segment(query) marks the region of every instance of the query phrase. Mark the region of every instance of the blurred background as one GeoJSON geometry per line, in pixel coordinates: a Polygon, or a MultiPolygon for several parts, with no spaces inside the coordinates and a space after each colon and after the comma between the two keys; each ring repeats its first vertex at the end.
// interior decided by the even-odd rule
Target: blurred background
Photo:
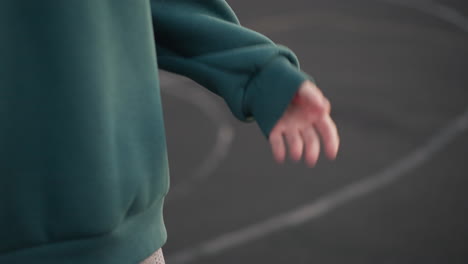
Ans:
{"type": "Polygon", "coordinates": [[[329,161],[322,152],[315,169],[288,160],[283,166],[275,163],[268,143],[255,123],[246,124],[235,119],[222,99],[185,77],[160,71],[162,93],[171,171],[171,185],[164,211],[168,237],[164,250],[168,264],[185,263],[256,263],[321,263],[468,263],[468,91],[468,2],[464,0],[381,0],[233,0],[228,2],[236,13],[242,25],[257,31],[293,50],[300,60],[301,68],[315,78],[319,86],[332,103],[332,117],[336,122],[341,139],[340,149],[336,161],[329,161]]]}

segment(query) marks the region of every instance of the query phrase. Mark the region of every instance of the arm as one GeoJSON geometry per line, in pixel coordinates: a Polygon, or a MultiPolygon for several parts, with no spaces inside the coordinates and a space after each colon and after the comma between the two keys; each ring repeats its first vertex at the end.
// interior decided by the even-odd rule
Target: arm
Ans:
{"type": "Polygon", "coordinates": [[[223,98],[236,118],[245,122],[256,121],[265,137],[269,137],[270,132],[282,115],[298,90],[301,84],[306,80],[314,81],[312,77],[300,70],[297,57],[291,50],[284,46],[275,43],[265,36],[241,26],[235,14],[224,0],[151,0],[153,26],[155,35],[158,62],[159,68],[186,76],[223,98]]]}

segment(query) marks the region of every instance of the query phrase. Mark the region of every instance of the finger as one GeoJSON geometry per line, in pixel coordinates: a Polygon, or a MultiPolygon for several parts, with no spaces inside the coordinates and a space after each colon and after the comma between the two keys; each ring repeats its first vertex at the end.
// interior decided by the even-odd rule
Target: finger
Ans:
{"type": "Polygon", "coordinates": [[[281,131],[277,131],[279,132],[272,132],[270,135],[269,140],[272,150],[273,155],[276,162],[280,163],[284,162],[286,150],[284,140],[281,131]]]}
{"type": "Polygon", "coordinates": [[[320,140],[318,135],[313,125],[311,125],[302,130],[301,132],[304,139],[305,153],[305,158],[304,158],[306,162],[309,167],[314,167],[316,164],[319,157],[320,147],[320,140]]]}
{"type": "Polygon", "coordinates": [[[329,159],[334,159],[336,158],[339,146],[339,138],[337,128],[335,124],[329,115],[325,115],[324,117],[316,121],[314,125],[319,133],[322,139],[324,145],[325,151],[329,159]]]}
{"type": "Polygon", "coordinates": [[[323,104],[324,114],[325,114],[329,115],[331,112],[331,105],[329,100],[325,97],[323,97],[323,104]]]}
{"type": "Polygon", "coordinates": [[[296,129],[288,129],[290,130],[286,130],[284,134],[285,134],[286,140],[288,144],[288,148],[291,159],[296,162],[300,160],[302,155],[303,149],[303,140],[298,130],[296,129]]]}

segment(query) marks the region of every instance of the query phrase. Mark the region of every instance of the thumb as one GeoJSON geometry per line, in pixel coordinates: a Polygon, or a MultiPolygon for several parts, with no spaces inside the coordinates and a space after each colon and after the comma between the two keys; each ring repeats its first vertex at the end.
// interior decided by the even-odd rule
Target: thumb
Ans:
{"type": "Polygon", "coordinates": [[[320,109],[325,108],[326,103],[326,99],[323,94],[322,92],[315,84],[308,80],[305,80],[301,85],[297,93],[297,103],[302,104],[304,104],[315,109],[320,109]]]}

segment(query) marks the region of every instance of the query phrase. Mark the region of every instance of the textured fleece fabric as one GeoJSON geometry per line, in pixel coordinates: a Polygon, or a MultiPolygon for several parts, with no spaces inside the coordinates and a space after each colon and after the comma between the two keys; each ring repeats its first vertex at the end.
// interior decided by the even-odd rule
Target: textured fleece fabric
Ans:
{"type": "Polygon", "coordinates": [[[31,1],[1,0],[0,8],[0,264],[28,263],[43,264],[128,264],[142,261],[165,244],[167,237],[163,216],[164,199],[170,187],[167,150],[158,76],[158,68],[186,76],[223,98],[232,114],[242,122],[256,122],[265,139],[284,111],[302,82],[313,78],[299,69],[299,63],[294,53],[286,47],[275,43],[264,35],[241,26],[235,14],[227,3],[221,0],[81,0],[77,1],[49,0],[31,1]]]}

